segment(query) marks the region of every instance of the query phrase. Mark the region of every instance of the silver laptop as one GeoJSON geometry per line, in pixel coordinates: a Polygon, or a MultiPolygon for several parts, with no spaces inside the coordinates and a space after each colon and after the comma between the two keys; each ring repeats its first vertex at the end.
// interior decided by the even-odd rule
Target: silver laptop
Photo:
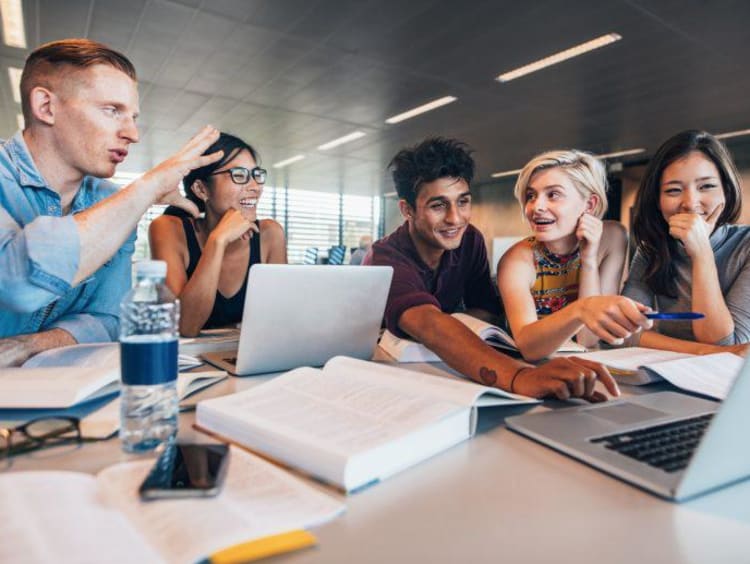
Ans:
{"type": "Polygon", "coordinates": [[[282,371],[302,366],[320,366],[335,355],[343,355],[364,359],[371,358],[378,338],[393,271],[391,266],[273,265],[257,264],[250,270],[238,347],[237,351],[203,353],[202,357],[208,362],[235,375],[248,375],[282,371]]]}
{"type": "Polygon", "coordinates": [[[506,420],[507,426],[517,432],[653,493],[675,501],[681,501],[750,477],[750,450],[748,443],[750,428],[750,360],[745,362],[727,398],[720,403],[673,392],[661,392],[606,403],[511,417],[506,420]]]}

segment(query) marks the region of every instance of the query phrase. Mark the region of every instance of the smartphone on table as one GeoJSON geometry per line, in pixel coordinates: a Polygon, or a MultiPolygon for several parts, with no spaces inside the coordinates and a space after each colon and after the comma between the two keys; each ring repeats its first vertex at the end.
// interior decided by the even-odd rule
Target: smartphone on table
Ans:
{"type": "Polygon", "coordinates": [[[139,491],[141,498],[147,500],[170,498],[201,497],[215,496],[219,493],[229,462],[229,447],[225,444],[206,444],[172,443],[166,447],[141,485],[139,491]]]}

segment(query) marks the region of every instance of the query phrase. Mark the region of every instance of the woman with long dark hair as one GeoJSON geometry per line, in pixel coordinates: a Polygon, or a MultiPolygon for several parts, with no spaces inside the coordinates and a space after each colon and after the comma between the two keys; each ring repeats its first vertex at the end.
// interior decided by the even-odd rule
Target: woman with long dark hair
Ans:
{"type": "Polygon", "coordinates": [[[204,214],[196,220],[183,214],[164,214],[151,223],[149,234],[152,258],[166,261],[168,265],[166,284],[181,301],[180,333],[185,336],[196,336],[201,329],[237,323],[242,318],[249,268],[256,263],[287,263],[286,246],[283,228],[273,219],[257,220],[257,207],[266,178],[266,171],[258,166],[258,154],[251,146],[233,135],[223,133],[205,154],[223,151],[223,157],[211,165],[192,171],[183,181],[187,195],[204,214]]]}
{"type": "Polygon", "coordinates": [[[736,168],[727,149],[713,136],[703,131],[689,130],[673,136],[660,147],[649,164],[636,198],[633,222],[633,230],[637,246],[623,294],[662,312],[698,312],[705,315],[703,319],[657,322],[653,330],[643,334],[640,344],[648,347],[697,352],[676,340],[680,339],[714,345],[733,345],[750,342],[750,227],[735,224],[741,212],[742,192],[736,168]]]}

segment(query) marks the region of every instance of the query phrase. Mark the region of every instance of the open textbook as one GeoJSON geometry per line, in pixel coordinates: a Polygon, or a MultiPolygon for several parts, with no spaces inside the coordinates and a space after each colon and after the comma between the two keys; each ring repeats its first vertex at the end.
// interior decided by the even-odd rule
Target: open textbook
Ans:
{"type": "Polygon", "coordinates": [[[620,384],[641,385],[662,380],[666,380],[677,387],[719,399],[724,399],[744,362],[742,358],[731,353],[719,353],[700,356],[638,347],[631,347],[586,353],[576,356],[605,364],[620,384]]]}
{"type": "Polygon", "coordinates": [[[187,355],[198,355],[206,352],[223,351],[232,351],[238,349],[240,329],[237,327],[229,328],[203,329],[197,337],[189,338],[180,338],[179,343],[180,352],[187,355]]]}
{"type": "Polygon", "coordinates": [[[534,404],[536,400],[479,385],[462,379],[447,378],[406,370],[396,367],[344,357],[334,357],[322,369],[298,368],[243,392],[197,403],[196,427],[267,455],[350,492],[385,478],[434,455],[472,436],[476,430],[477,406],[534,404]]]}
{"type": "MultiPolygon", "coordinates": [[[[31,358],[20,368],[5,369],[0,372],[0,409],[38,409],[63,408],[117,392],[120,378],[119,344],[115,343],[76,345],[49,350],[31,358]]],[[[227,377],[225,372],[209,371],[211,372],[179,373],[177,383],[178,395],[181,399],[227,377]]]]}
{"type": "MultiPolygon", "coordinates": [[[[0,514],[8,517],[0,529],[0,562],[101,562],[114,563],[147,562],[195,562],[228,547],[282,532],[309,527],[328,521],[344,511],[343,504],[269,463],[237,448],[233,448],[223,489],[216,498],[174,499],[144,502],[137,495],[138,487],[154,461],[130,462],[109,467],[95,476],[76,472],[46,471],[8,473],[0,476],[0,514]]],[[[242,545],[233,551],[242,555],[242,545]]]]}
{"type": "MultiPolygon", "coordinates": [[[[382,335],[379,345],[392,357],[399,362],[405,363],[412,362],[433,362],[440,361],[439,357],[425,346],[412,340],[397,337],[387,330],[382,335]]],[[[503,352],[518,353],[516,345],[512,337],[504,330],[496,326],[464,313],[453,313],[453,317],[460,321],[484,341],[491,346],[503,352]]],[[[585,352],[586,348],[569,339],[559,348],[557,352],[585,352]]]]}

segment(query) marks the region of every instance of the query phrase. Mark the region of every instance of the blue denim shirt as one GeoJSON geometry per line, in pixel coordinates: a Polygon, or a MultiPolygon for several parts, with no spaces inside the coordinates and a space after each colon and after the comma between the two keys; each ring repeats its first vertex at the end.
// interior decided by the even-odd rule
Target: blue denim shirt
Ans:
{"type": "Polygon", "coordinates": [[[90,277],[75,286],[71,285],[79,264],[80,244],[77,226],[72,215],[85,210],[118,190],[111,182],[89,176],[85,177],[72,203],[70,215],[62,215],[61,197],[47,185],[35,165],[20,131],[9,140],[0,142],[0,338],[58,328],[66,330],[80,343],[116,340],[119,329],[119,303],[131,284],[131,257],[134,250],[135,232],[115,254],[90,277]]]}

